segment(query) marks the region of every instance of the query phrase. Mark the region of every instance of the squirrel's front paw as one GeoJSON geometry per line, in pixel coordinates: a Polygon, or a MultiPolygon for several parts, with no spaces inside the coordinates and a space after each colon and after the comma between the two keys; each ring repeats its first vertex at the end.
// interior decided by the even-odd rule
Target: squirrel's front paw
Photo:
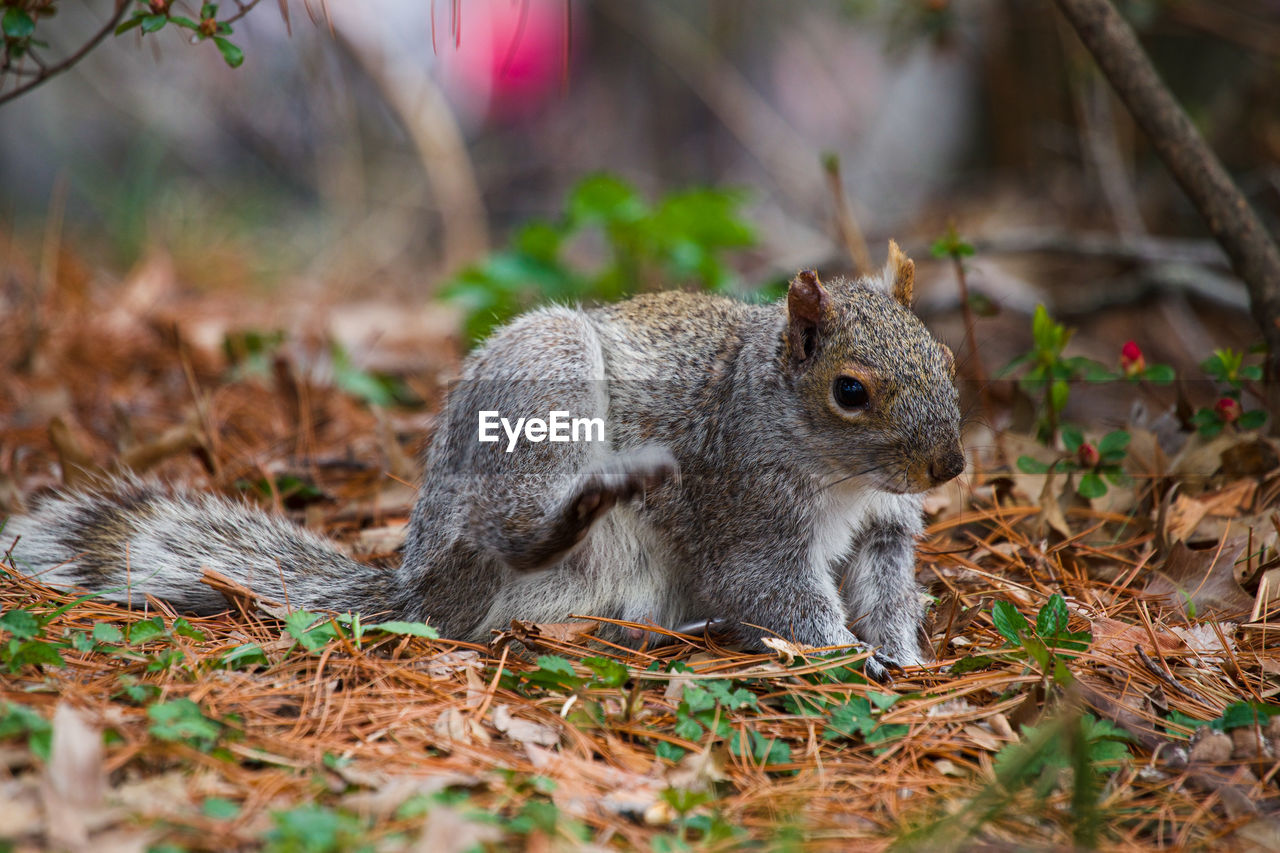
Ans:
{"type": "Polygon", "coordinates": [[[882,684],[892,683],[891,672],[903,672],[903,666],[897,661],[879,652],[875,652],[865,661],[864,672],[867,677],[882,684]]]}
{"type": "Polygon", "coordinates": [[[574,520],[582,524],[582,534],[597,519],[618,503],[640,496],[677,477],[679,469],[676,460],[665,447],[650,446],[614,456],[589,470],[585,475],[570,508],[570,513],[574,520]]]}

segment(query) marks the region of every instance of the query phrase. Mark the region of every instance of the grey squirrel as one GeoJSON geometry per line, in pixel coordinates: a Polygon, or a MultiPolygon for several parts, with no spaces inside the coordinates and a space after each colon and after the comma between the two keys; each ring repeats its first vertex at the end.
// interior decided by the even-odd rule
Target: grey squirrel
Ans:
{"type": "MultiPolygon", "coordinates": [[[[283,519],[214,495],[173,490],[126,477],[97,490],[53,495],[3,528],[15,564],[49,583],[82,586],[129,605],[153,594],[183,611],[211,614],[227,607],[220,593],[199,582],[205,566],[291,607],[427,621],[448,637],[482,642],[513,619],[558,623],[577,613],[665,626],[715,619],[739,644],[759,648],[767,635],[820,647],[868,644],[877,650],[865,671],[883,680],[887,667],[922,663],[917,637],[923,611],[915,578],[914,543],[922,528],[922,492],[957,476],[963,468],[953,358],[910,310],[914,264],[892,243],[883,275],[822,283],[811,270],[799,273],[779,303],[755,305],[711,295],[662,292],[588,310],[554,306],[529,312],[498,330],[464,362],[462,378],[451,390],[426,456],[425,479],[412,514],[401,567],[386,572],[348,558],[328,542],[283,519]],[[557,441],[531,421],[556,412],[581,418],[588,438],[595,420],[604,421],[598,440],[557,441]],[[509,421],[501,440],[480,440],[499,415],[509,421]]],[[[598,637],[636,646],[645,635],[603,624],[598,637]]]]}

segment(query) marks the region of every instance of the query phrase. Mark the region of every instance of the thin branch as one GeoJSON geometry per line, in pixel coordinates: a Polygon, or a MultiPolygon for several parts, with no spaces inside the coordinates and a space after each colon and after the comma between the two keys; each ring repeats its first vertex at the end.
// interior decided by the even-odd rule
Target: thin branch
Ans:
{"type": "Polygon", "coordinates": [[[1080,232],[1031,228],[1013,229],[990,235],[973,237],[970,241],[980,254],[1006,254],[1039,253],[1092,256],[1116,260],[1152,263],[1180,263],[1222,268],[1229,267],[1229,260],[1218,243],[1214,241],[1145,235],[1118,235],[1100,232],[1080,232]]]}
{"type": "Polygon", "coordinates": [[[260,2],[260,0],[250,0],[246,3],[237,0],[236,4],[238,8],[238,12],[234,15],[226,19],[218,23],[230,25],[240,20],[260,2]]]}
{"type": "Polygon", "coordinates": [[[850,257],[856,275],[867,275],[874,272],[865,238],[854,214],[851,204],[845,191],[838,156],[833,153],[824,156],[823,161],[833,201],[837,228],[842,242],[850,257]]]}
{"type": "Polygon", "coordinates": [[[57,75],[71,68],[81,60],[109,34],[117,27],[129,5],[129,0],[115,0],[116,6],[114,13],[102,28],[95,33],[81,48],[64,60],[43,70],[40,75],[6,93],[0,94],[0,106],[5,103],[31,90],[57,75]]]}

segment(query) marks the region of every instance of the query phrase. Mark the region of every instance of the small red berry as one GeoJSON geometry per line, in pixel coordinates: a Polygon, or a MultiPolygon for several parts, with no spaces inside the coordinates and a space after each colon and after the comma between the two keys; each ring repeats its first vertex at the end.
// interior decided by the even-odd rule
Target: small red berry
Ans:
{"type": "Polygon", "coordinates": [[[1080,465],[1085,468],[1093,468],[1100,462],[1100,454],[1096,447],[1090,443],[1086,442],[1081,444],[1077,450],[1077,459],[1080,465]]]}
{"type": "Polygon", "coordinates": [[[1240,404],[1236,399],[1229,397],[1223,397],[1217,401],[1213,409],[1221,422],[1226,423],[1233,423],[1239,419],[1242,413],[1242,408],[1240,404]]]}
{"type": "Polygon", "coordinates": [[[1129,340],[1122,347],[1120,358],[1120,363],[1126,376],[1131,377],[1143,372],[1146,368],[1144,356],[1140,348],[1135,341],[1129,340]]]}

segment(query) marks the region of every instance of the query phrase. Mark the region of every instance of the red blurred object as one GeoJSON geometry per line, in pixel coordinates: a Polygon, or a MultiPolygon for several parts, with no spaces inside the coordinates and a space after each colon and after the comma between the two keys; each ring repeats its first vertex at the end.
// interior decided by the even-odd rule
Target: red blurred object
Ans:
{"type": "Polygon", "coordinates": [[[1081,466],[1085,468],[1093,468],[1100,462],[1100,454],[1096,447],[1091,443],[1085,442],[1080,445],[1077,451],[1077,458],[1081,466]]]}
{"type": "Polygon", "coordinates": [[[1242,413],[1242,408],[1239,402],[1233,398],[1229,397],[1223,397],[1216,402],[1214,410],[1220,420],[1225,423],[1233,423],[1239,419],[1242,413]]]}
{"type": "Polygon", "coordinates": [[[1122,347],[1120,359],[1120,363],[1126,376],[1133,376],[1144,371],[1146,367],[1143,352],[1134,340],[1129,340],[1122,347]]]}
{"type": "Polygon", "coordinates": [[[435,41],[450,89],[473,112],[490,120],[515,121],[534,116],[560,89],[571,45],[570,5],[564,0],[470,0],[466,3],[452,4],[450,14],[458,16],[444,30],[450,34],[444,39],[437,33],[435,41]]]}

